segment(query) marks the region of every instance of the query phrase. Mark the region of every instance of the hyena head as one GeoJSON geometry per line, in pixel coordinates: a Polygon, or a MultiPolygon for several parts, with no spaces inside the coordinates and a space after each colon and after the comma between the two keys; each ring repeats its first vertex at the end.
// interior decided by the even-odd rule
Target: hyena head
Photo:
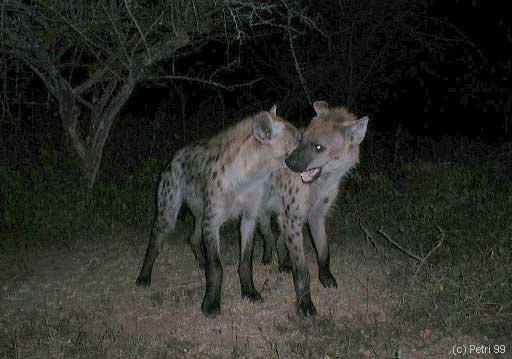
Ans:
{"type": "Polygon", "coordinates": [[[303,183],[311,183],[318,179],[322,174],[327,175],[334,173],[344,174],[359,162],[359,146],[364,138],[367,129],[368,117],[359,119],[345,108],[335,108],[329,109],[326,101],[318,101],[313,104],[317,115],[313,119],[303,135],[303,140],[286,160],[286,164],[292,171],[300,173],[303,183]]]}
{"type": "Polygon", "coordinates": [[[286,167],[285,160],[298,145],[301,139],[301,133],[291,124],[276,114],[276,105],[274,105],[269,112],[263,111],[255,116],[253,124],[253,136],[260,145],[258,149],[258,156],[261,161],[263,166],[268,169],[275,170],[286,167]]]}

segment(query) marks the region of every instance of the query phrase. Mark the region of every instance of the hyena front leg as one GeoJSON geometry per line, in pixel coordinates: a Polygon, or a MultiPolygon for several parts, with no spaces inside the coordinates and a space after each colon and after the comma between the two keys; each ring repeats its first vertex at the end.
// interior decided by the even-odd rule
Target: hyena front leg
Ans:
{"type": "Polygon", "coordinates": [[[271,226],[271,213],[265,212],[259,216],[258,220],[259,228],[264,240],[264,249],[263,253],[262,262],[265,265],[271,264],[273,258],[272,254],[274,242],[274,237],[271,226]]]}
{"type": "Polygon", "coordinates": [[[330,270],[330,254],[329,245],[326,234],[325,225],[325,216],[321,214],[317,215],[314,215],[309,218],[309,225],[310,229],[317,253],[317,257],[319,269],[319,280],[324,287],[337,287],[337,282],[330,270]]]}
{"type": "Polygon", "coordinates": [[[292,265],[289,252],[286,244],[286,240],[284,232],[281,232],[278,237],[276,241],[277,254],[278,260],[278,268],[280,272],[290,272],[292,269],[292,265]]]}
{"type": "Polygon", "coordinates": [[[253,279],[253,273],[252,260],[254,245],[254,235],[257,218],[250,213],[244,212],[242,216],[240,228],[241,230],[241,242],[240,261],[238,269],[239,277],[240,278],[241,292],[242,297],[250,299],[252,301],[263,301],[263,299],[258,291],[255,289],[253,279]]]}
{"type": "Polygon", "coordinates": [[[289,252],[286,245],[286,240],[283,225],[283,221],[280,216],[278,219],[279,229],[280,233],[276,241],[276,245],[278,262],[278,268],[280,272],[289,272],[292,270],[292,266],[289,252]]]}
{"type": "Polygon", "coordinates": [[[296,293],[296,309],[298,313],[307,317],[316,315],[316,309],[312,301],[310,293],[310,274],[305,262],[304,248],[303,243],[302,227],[304,222],[294,221],[284,218],[283,219],[288,222],[284,222],[284,235],[286,240],[286,244],[289,251],[291,260],[294,285],[296,293]]]}
{"type": "Polygon", "coordinates": [[[206,317],[213,318],[220,314],[221,293],[223,278],[223,271],[220,254],[220,239],[219,232],[221,223],[219,214],[214,213],[214,207],[210,204],[207,205],[202,224],[202,231],[204,244],[206,264],[205,274],[206,278],[206,289],[201,308],[206,317]]]}
{"type": "Polygon", "coordinates": [[[136,286],[149,287],[151,284],[151,279],[153,266],[161,248],[163,239],[168,233],[174,229],[176,221],[182,202],[182,192],[177,180],[177,173],[166,172],[159,183],[157,206],[158,207],[156,217],[153,224],[142,268],[136,282],[136,286]]]}

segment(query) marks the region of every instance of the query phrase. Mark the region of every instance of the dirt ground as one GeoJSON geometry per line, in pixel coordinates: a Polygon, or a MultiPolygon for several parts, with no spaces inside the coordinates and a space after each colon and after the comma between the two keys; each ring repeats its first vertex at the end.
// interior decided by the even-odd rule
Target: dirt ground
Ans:
{"type": "MultiPolygon", "coordinates": [[[[241,299],[237,270],[236,226],[223,230],[228,238],[223,243],[224,280],[221,315],[214,319],[206,319],[199,310],[204,290],[204,274],[198,269],[186,239],[190,223],[184,223],[169,239],[154,268],[152,285],[149,290],[135,287],[135,280],[141,265],[147,241],[147,234],[115,223],[109,237],[78,240],[68,248],[32,248],[20,250],[20,254],[2,255],[0,271],[0,356],[8,358],[449,358],[455,345],[487,345],[488,339],[448,335],[440,329],[407,326],[393,317],[394,309],[400,304],[402,287],[393,278],[394,267],[408,265],[401,254],[382,256],[362,239],[355,239],[342,246],[339,238],[332,244],[332,268],[339,285],[336,289],[323,289],[317,278],[317,267],[313,249],[308,240],[307,249],[308,263],[312,277],[312,297],[319,313],[315,319],[302,319],[295,314],[292,275],[278,272],[276,263],[265,267],[260,262],[262,247],[258,238],[255,253],[255,283],[266,300],[259,305],[241,299]]],[[[492,354],[465,356],[471,358],[493,358],[492,354]]]]}

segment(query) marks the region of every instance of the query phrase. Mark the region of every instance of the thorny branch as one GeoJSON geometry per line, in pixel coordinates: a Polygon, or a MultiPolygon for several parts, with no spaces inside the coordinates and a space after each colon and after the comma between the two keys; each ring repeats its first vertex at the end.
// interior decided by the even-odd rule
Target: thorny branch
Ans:
{"type": "Polygon", "coordinates": [[[393,245],[399,249],[399,250],[408,255],[412,258],[420,262],[415,272],[414,277],[416,277],[419,272],[421,268],[426,262],[433,252],[437,250],[445,240],[445,233],[441,227],[437,224],[437,228],[440,233],[440,238],[436,245],[423,257],[417,255],[406,249],[395,241],[381,228],[377,232],[393,245]]]}
{"type": "Polygon", "coordinates": [[[161,79],[172,80],[181,80],[203,84],[222,89],[230,91],[241,87],[245,87],[250,86],[262,80],[262,78],[258,78],[247,82],[231,85],[227,85],[220,82],[214,81],[213,80],[196,77],[183,76],[175,75],[169,75],[167,76],[163,76],[148,78],[148,80],[157,80],[161,79]]]}

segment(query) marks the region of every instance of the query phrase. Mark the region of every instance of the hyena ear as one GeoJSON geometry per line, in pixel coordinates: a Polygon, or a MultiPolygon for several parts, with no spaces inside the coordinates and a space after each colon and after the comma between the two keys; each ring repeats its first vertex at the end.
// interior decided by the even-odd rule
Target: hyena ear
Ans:
{"type": "Polygon", "coordinates": [[[316,101],[313,103],[313,107],[318,117],[319,116],[320,116],[327,113],[329,111],[328,104],[326,101],[316,101]]]}
{"type": "Polygon", "coordinates": [[[365,136],[367,129],[367,125],[369,120],[370,119],[366,116],[356,121],[356,124],[352,125],[350,128],[351,138],[353,143],[357,145],[359,145],[363,140],[365,136]]]}
{"type": "Polygon", "coordinates": [[[276,104],[274,104],[270,110],[269,112],[275,116],[277,116],[276,112],[277,108],[276,104]]]}
{"type": "Polygon", "coordinates": [[[255,119],[253,127],[253,134],[257,141],[261,143],[266,144],[270,143],[272,139],[279,133],[283,130],[285,124],[280,121],[275,120],[272,114],[265,111],[258,114],[255,119]]]}

